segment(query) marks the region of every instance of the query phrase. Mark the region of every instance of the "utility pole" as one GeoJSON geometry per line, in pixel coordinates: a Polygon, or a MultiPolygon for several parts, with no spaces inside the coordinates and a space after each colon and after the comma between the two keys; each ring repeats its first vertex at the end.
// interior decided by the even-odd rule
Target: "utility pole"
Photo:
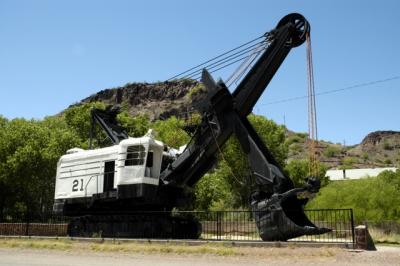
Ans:
{"type": "Polygon", "coordinates": [[[286,129],[286,123],[285,114],[283,114],[283,123],[286,129]]]}

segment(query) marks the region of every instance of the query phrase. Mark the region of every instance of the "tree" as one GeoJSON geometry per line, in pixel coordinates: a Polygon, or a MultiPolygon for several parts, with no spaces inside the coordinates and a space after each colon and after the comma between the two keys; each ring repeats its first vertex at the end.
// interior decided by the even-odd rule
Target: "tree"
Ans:
{"type": "Polygon", "coordinates": [[[146,134],[150,127],[150,123],[149,118],[145,115],[139,115],[135,117],[130,116],[128,112],[127,111],[123,111],[117,116],[118,120],[121,124],[127,131],[128,135],[132,137],[140,137],[146,134]]]}
{"type": "Polygon", "coordinates": [[[229,170],[226,164],[222,163],[219,168],[211,173],[205,175],[196,185],[195,193],[196,199],[195,204],[195,208],[199,210],[215,210],[232,209],[234,206],[234,200],[237,195],[234,195],[230,188],[231,187],[228,181],[225,177],[229,174],[229,170]]]}
{"type": "Polygon", "coordinates": [[[262,116],[252,114],[247,117],[254,128],[273,155],[279,164],[283,167],[288,156],[288,147],[285,142],[286,138],[286,128],[282,125],[278,125],[272,120],[270,120],[262,116]]]}
{"type": "MultiPolygon", "coordinates": [[[[91,125],[91,110],[94,108],[105,109],[105,104],[100,102],[94,102],[90,103],[86,103],[74,106],[69,108],[62,114],[66,122],[70,129],[74,131],[81,141],[81,148],[88,148],[89,146],[90,131],[91,125]]],[[[94,135],[94,139],[99,140],[104,140],[107,138],[102,130],[96,125],[94,135]]],[[[93,144],[98,147],[110,145],[110,142],[103,143],[103,141],[101,141],[93,144]]]]}
{"type": "MultiPolygon", "coordinates": [[[[215,170],[210,172],[210,177],[214,177],[226,180],[227,186],[223,186],[222,189],[226,189],[228,191],[221,193],[225,195],[228,193],[233,197],[227,200],[231,208],[239,208],[243,207],[248,208],[248,202],[251,191],[254,186],[254,181],[250,179],[250,170],[248,164],[247,155],[243,152],[239,142],[235,136],[232,136],[223,147],[218,157],[218,165],[215,170]]],[[[252,114],[248,117],[250,122],[273,155],[281,166],[283,166],[287,157],[288,149],[285,143],[285,128],[264,117],[252,114]]],[[[219,200],[217,196],[214,200],[210,200],[209,202],[215,202],[219,200]]],[[[210,191],[215,188],[209,187],[210,191]]],[[[210,187],[213,184],[209,183],[210,187]]]]}
{"type": "Polygon", "coordinates": [[[1,115],[0,116],[0,128],[4,127],[6,125],[8,121],[6,118],[1,115]]]}
{"type": "MultiPolygon", "coordinates": [[[[308,177],[310,177],[310,164],[309,160],[292,160],[285,166],[285,170],[293,182],[295,187],[300,187],[304,186],[306,182],[308,177]]],[[[319,175],[315,177],[318,178],[321,182],[321,187],[325,186],[329,183],[329,178],[325,176],[326,172],[327,169],[325,165],[321,163],[318,163],[319,175]]]]}
{"type": "Polygon", "coordinates": [[[0,206],[2,216],[5,212],[13,214],[19,214],[28,212],[33,213],[39,213],[44,210],[50,210],[52,206],[54,193],[54,182],[55,178],[57,161],[61,155],[65,153],[67,149],[71,148],[79,144],[79,140],[66,124],[61,118],[53,117],[55,118],[47,118],[42,121],[19,119],[15,119],[8,122],[5,126],[0,129],[0,187],[1,191],[0,196],[0,206]]]}
{"type": "Polygon", "coordinates": [[[320,190],[317,197],[309,202],[308,208],[353,208],[356,222],[365,221],[381,222],[386,220],[390,220],[400,222],[400,169],[395,172],[387,171],[383,172],[376,177],[353,180],[338,181],[332,182],[320,190]]]}
{"type": "Polygon", "coordinates": [[[174,115],[166,120],[159,120],[153,123],[151,126],[157,133],[157,138],[163,142],[167,145],[171,147],[177,148],[188,143],[190,139],[189,135],[183,130],[185,122],[181,119],[177,119],[174,115]]]}

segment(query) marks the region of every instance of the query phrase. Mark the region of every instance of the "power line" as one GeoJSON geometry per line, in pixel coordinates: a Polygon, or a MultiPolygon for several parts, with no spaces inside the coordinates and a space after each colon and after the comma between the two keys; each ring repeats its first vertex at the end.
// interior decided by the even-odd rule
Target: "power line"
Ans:
{"type": "MultiPolygon", "coordinates": [[[[339,89],[337,89],[315,93],[315,96],[330,94],[342,91],[350,90],[352,89],[364,87],[387,82],[400,79],[400,76],[394,76],[389,78],[363,83],[358,84],[339,89]]],[[[260,104],[257,106],[261,106],[270,105],[288,102],[304,99],[308,98],[310,96],[305,95],[303,96],[299,96],[280,100],[269,102],[264,104],[260,104]]]]}
{"type": "MultiPolygon", "coordinates": [[[[388,78],[364,83],[362,83],[343,88],[339,89],[331,90],[318,93],[315,93],[315,96],[325,95],[326,94],[330,94],[342,91],[349,90],[356,88],[364,87],[369,86],[376,84],[387,82],[400,79],[400,76],[395,76],[388,78]]],[[[259,104],[254,107],[257,108],[260,106],[263,106],[277,104],[287,102],[304,99],[306,99],[310,96],[306,95],[308,96],[301,96],[275,101],[263,104],[259,104]]],[[[178,117],[182,118],[193,113],[198,113],[198,111],[194,109],[193,110],[189,110],[184,112],[180,112],[176,113],[178,117]]]]}

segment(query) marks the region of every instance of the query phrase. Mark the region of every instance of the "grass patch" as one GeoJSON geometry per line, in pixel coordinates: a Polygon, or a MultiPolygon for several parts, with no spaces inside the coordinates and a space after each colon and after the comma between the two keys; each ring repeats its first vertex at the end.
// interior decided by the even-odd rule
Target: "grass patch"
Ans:
{"type": "Polygon", "coordinates": [[[226,256],[241,255],[239,249],[235,247],[217,244],[206,244],[197,246],[181,245],[169,243],[168,244],[150,243],[134,243],[107,242],[103,243],[91,243],[89,248],[93,251],[104,252],[118,252],[141,253],[151,254],[153,253],[176,254],[210,254],[215,255],[226,256]]]}
{"type": "Polygon", "coordinates": [[[164,243],[151,243],[113,242],[95,242],[97,243],[89,242],[87,243],[65,239],[56,239],[52,240],[44,239],[0,239],[0,248],[26,248],[37,249],[60,250],[80,250],[96,252],[121,252],[132,253],[151,254],[155,253],[168,254],[205,254],[225,256],[243,255],[239,248],[228,245],[224,245],[219,243],[213,244],[195,245],[191,246],[186,244],[164,243]]]}
{"type": "Polygon", "coordinates": [[[333,257],[343,251],[339,249],[326,247],[316,248],[311,248],[299,247],[295,245],[290,245],[286,247],[240,247],[225,243],[211,243],[196,245],[189,245],[185,243],[178,244],[169,242],[163,243],[144,243],[117,241],[81,242],[77,240],[59,239],[50,240],[44,239],[0,239],[0,248],[16,248],[37,249],[56,250],[72,252],[81,252],[86,253],[90,252],[109,253],[142,254],[164,254],[202,256],[206,255],[230,257],[231,256],[243,256],[262,259],[281,258],[303,258],[308,259],[333,257]]]}
{"type": "Polygon", "coordinates": [[[41,249],[62,250],[68,250],[72,249],[73,245],[72,241],[68,240],[47,240],[27,239],[0,239],[0,247],[7,248],[24,248],[41,249]]]}

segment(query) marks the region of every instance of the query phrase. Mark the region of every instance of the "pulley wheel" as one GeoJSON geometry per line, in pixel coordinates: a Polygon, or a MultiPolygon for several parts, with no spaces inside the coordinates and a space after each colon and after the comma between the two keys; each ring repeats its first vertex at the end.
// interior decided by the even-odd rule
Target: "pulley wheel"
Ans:
{"type": "Polygon", "coordinates": [[[295,13],[291,13],[282,18],[279,22],[277,26],[277,28],[284,26],[290,23],[293,28],[292,29],[292,33],[290,37],[287,42],[287,44],[293,47],[296,47],[304,43],[306,39],[306,35],[310,32],[310,26],[307,20],[301,14],[295,13]]]}

